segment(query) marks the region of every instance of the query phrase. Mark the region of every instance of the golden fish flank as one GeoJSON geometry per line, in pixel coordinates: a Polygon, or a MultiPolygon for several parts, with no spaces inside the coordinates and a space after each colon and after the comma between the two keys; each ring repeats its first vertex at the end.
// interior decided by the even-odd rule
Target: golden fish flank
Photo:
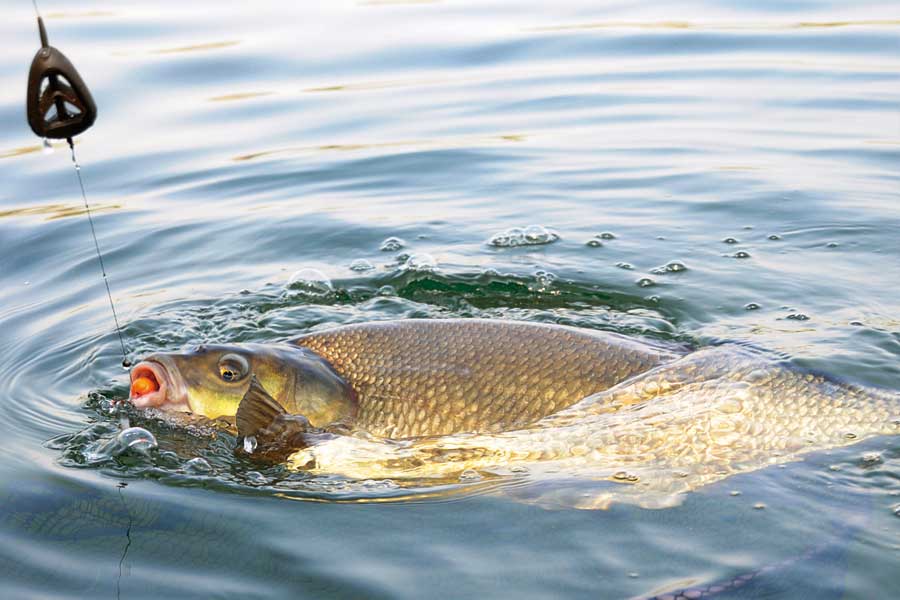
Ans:
{"type": "Polygon", "coordinates": [[[294,342],[322,356],[357,392],[359,405],[356,426],[375,435],[394,438],[478,431],[502,431],[528,424],[657,365],[677,358],[676,352],[614,334],[532,323],[472,319],[468,320],[412,320],[352,325],[301,337],[294,342]]]}
{"type": "Polygon", "coordinates": [[[839,383],[773,363],[755,353],[739,348],[727,346],[705,349],[657,368],[517,431],[478,435],[455,435],[417,440],[404,448],[348,437],[300,450],[290,460],[296,467],[314,465],[316,471],[342,474],[356,478],[448,477],[471,469],[504,473],[521,464],[532,470],[554,470],[634,484],[635,491],[669,494],[687,491],[734,474],[796,459],[803,453],[851,444],[875,435],[900,433],[900,399],[896,393],[839,383]]]}

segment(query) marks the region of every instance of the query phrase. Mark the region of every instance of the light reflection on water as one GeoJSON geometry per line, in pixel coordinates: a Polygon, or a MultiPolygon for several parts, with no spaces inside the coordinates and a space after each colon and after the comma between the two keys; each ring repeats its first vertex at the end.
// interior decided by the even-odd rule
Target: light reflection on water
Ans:
{"type": "MultiPolygon", "coordinates": [[[[784,353],[793,363],[872,385],[900,389],[899,282],[900,39],[895,2],[663,2],[652,5],[569,0],[562,2],[365,2],[148,5],[139,1],[69,7],[43,0],[51,40],[77,64],[99,102],[99,120],[77,147],[120,314],[134,355],[206,341],[282,341],[312,327],[405,316],[485,316],[551,321],[701,345],[728,338],[784,353]],[[328,299],[283,295],[284,285],[300,269],[317,269],[336,284],[328,299]],[[487,243],[499,232],[534,223],[560,235],[553,244],[506,248],[487,243]],[[439,274],[402,271],[403,254],[434,257],[439,274]],[[674,260],[689,266],[684,273],[652,273],[674,260]],[[395,252],[378,249],[392,235],[406,240],[395,252]],[[350,269],[360,259],[375,267],[363,273],[350,269]]],[[[23,117],[24,75],[38,44],[30,5],[23,2],[5,5],[0,63],[0,338],[0,495],[0,551],[6,597],[115,595],[117,579],[124,597],[207,597],[223,592],[278,598],[296,591],[340,597],[502,596],[628,597],[723,581],[824,547],[823,551],[722,597],[891,597],[897,595],[898,444],[886,438],[723,482],[692,494],[681,507],[656,512],[616,505],[601,513],[539,508],[573,488],[512,486],[500,496],[472,492],[391,504],[341,504],[336,500],[385,499],[406,491],[303,487],[293,491],[330,502],[288,502],[227,453],[228,435],[214,443],[154,424],[164,450],[206,456],[217,475],[182,472],[182,457],[135,458],[76,469],[53,440],[112,420],[88,394],[123,395],[126,384],[68,153],[42,154],[23,117]],[[118,573],[129,524],[132,543],[118,573]],[[866,463],[865,452],[881,452],[882,463],[866,463]]]]}

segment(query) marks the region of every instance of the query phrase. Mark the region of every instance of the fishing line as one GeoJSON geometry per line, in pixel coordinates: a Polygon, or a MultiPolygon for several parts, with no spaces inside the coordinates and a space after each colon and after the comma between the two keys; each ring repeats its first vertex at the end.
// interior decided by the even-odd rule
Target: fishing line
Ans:
{"type": "MultiPolygon", "coordinates": [[[[37,19],[41,45],[32,62],[29,72],[26,105],[28,123],[35,134],[44,139],[44,143],[49,145],[49,139],[65,139],[69,147],[94,245],[123,357],[122,367],[131,367],[111,290],[109,280],[98,239],[91,209],[87,197],[80,164],[77,159],[73,137],[91,128],[96,118],[97,109],[89,90],[72,63],[57,49],[49,45],[47,33],[36,0],[32,1],[37,19]]],[[[117,486],[118,495],[128,519],[125,535],[126,541],[118,565],[118,576],[116,582],[116,597],[121,599],[121,582],[127,557],[132,541],[131,535],[134,519],[122,492],[128,483],[120,482],[117,486]]],[[[128,415],[120,409],[120,426],[123,432],[129,428],[128,415]]]]}
{"type": "Polygon", "coordinates": [[[35,134],[45,139],[65,139],[69,146],[91,232],[92,237],[123,357],[122,365],[126,368],[131,366],[114,302],[108,276],[103,259],[89,202],[87,198],[80,165],[77,159],[73,138],[91,127],[96,119],[97,109],[89,90],[74,66],[63,53],[49,44],[46,30],[36,0],[32,1],[37,19],[41,45],[31,64],[28,81],[26,108],[28,123],[35,134]]]}
{"type": "Polygon", "coordinates": [[[128,523],[125,534],[126,538],[126,542],[118,564],[118,575],[116,583],[116,595],[117,599],[121,598],[121,582],[123,574],[123,567],[132,542],[131,533],[134,519],[124,498],[123,489],[129,485],[125,482],[120,482],[117,486],[118,494],[125,511],[128,518],[128,523]]]}
{"type": "Polygon", "coordinates": [[[131,364],[127,357],[127,353],[120,325],[112,296],[109,282],[97,236],[91,210],[86,195],[81,171],[81,167],[77,160],[74,145],[72,138],[66,138],[71,151],[71,157],[77,176],[85,209],[88,219],[97,256],[108,298],[123,356],[123,367],[128,368],[131,364]]]}

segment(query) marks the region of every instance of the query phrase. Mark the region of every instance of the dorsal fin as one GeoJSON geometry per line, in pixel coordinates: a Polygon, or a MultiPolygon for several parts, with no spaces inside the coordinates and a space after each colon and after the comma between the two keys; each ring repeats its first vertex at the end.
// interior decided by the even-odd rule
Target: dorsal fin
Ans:
{"type": "Polygon", "coordinates": [[[239,435],[244,437],[255,436],[257,432],[270,426],[277,417],[286,413],[285,409],[267,392],[259,382],[255,375],[252,375],[250,385],[237,410],[235,418],[239,435]]]}

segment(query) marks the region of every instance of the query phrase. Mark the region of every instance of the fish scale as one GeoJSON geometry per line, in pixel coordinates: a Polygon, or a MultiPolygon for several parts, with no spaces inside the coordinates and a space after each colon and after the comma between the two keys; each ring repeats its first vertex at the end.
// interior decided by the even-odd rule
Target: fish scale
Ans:
{"type": "Polygon", "coordinates": [[[328,361],[356,392],[359,404],[356,426],[375,435],[395,438],[446,434],[459,431],[494,432],[524,426],[595,393],[606,390],[625,379],[678,357],[677,353],[611,333],[535,323],[490,321],[476,319],[410,320],[352,325],[302,336],[292,343],[308,348],[328,361]]]}
{"type": "Polygon", "coordinates": [[[900,396],[895,391],[857,386],[773,362],[764,355],[734,346],[705,348],[674,361],[657,366],[621,384],[587,398],[519,430],[471,435],[450,435],[420,439],[404,449],[349,437],[301,450],[289,461],[295,464],[315,463],[316,470],[359,478],[452,477],[467,469],[504,472],[517,464],[540,470],[542,462],[548,469],[631,484],[596,500],[601,503],[612,496],[624,501],[630,487],[638,504],[649,505],[735,474],[796,459],[807,452],[849,445],[877,435],[900,434],[900,396]]]}

